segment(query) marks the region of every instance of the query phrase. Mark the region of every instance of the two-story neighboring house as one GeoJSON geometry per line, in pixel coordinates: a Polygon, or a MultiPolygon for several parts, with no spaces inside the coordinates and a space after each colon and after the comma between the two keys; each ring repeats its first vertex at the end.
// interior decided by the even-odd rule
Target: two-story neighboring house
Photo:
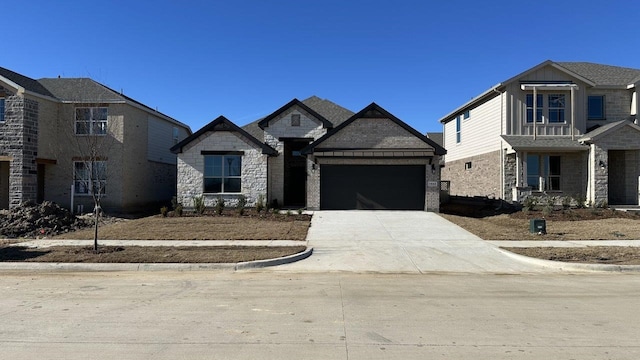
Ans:
{"type": "Polygon", "coordinates": [[[168,149],[192,133],[188,126],[103,85],[88,78],[51,78],[35,80],[0,67],[0,208],[12,208],[26,201],[53,201],[63,206],[90,212],[94,206],[91,194],[94,186],[101,186],[102,205],[106,210],[119,212],[136,211],[150,204],[167,201],[175,194],[177,157],[168,149]]]}
{"type": "Polygon", "coordinates": [[[640,70],[585,62],[562,62],[546,61],[518,75],[494,86],[440,119],[444,129],[444,146],[448,149],[441,178],[451,181],[451,194],[466,196],[487,196],[518,202],[528,195],[569,196],[596,205],[639,205],[640,148],[639,105],[637,95],[640,84],[640,70]]]}
{"type": "Polygon", "coordinates": [[[314,96],[302,101],[294,99],[267,116],[240,128],[225,117],[219,117],[171,149],[178,154],[178,198],[187,207],[193,206],[194,198],[203,196],[207,206],[212,206],[220,197],[232,205],[243,195],[251,206],[262,196],[265,201],[289,208],[326,209],[406,209],[439,211],[440,156],[446,153],[444,149],[378,105],[374,103],[355,113],[332,102],[314,96]]]}

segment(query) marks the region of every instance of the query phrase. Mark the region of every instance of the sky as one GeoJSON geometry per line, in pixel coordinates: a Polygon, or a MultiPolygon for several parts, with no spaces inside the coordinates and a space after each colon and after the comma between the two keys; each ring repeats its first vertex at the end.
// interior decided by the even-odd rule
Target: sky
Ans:
{"type": "Polygon", "coordinates": [[[375,102],[422,133],[443,131],[439,119],[487,89],[548,59],[556,61],[585,61],[640,69],[640,0],[595,1],[591,0],[530,1],[512,0],[486,1],[370,0],[265,1],[261,0],[51,1],[33,0],[25,2],[11,1],[2,5],[3,31],[1,66],[35,79],[58,77],[89,77],[189,125],[194,132],[221,114],[241,126],[271,113],[294,98],[303,100],[313,95],[332,101],[355,112],[375,102]]]}

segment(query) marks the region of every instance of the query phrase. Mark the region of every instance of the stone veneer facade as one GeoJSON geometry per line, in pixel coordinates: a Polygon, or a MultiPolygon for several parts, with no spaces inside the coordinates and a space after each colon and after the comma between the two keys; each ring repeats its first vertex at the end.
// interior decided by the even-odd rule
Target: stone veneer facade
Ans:
{"type": "Polygon", "coordinates": [[[36,160],[38,149],[38,102],[18,95],[12,95],[3,90],[5,94],[5,121],[0,124],[0,156],[9,161],[8,198],[8,208],[13,208],[26,201],[37,201],[37,165],[36,160]]]}
{"type": "MultiPolygon", "coordinates": [[[[638,186],[638,178],[640,175],[640,150],[638,150],[638,144],[640,140],[640,134],[634,130],[628,130],[625,126],[616,131],[590,144],[590,154],[589,163],[590,171],[593,175],[588,186],[587,200],[593,204],[598,205],[609,202],[609,173],[610,169],[609,153],[610,150],[624,150],[626,154],[626,171],[622,174],[625,178],[619,181],[634,185],[625,186],[626,190],[631,192],[635,197],[640,196],[638,186]],[[604,166],[600,166],[601,161],[604,166]]],[[[636,205],[640,200],[636,198],[636,205]]]]}
{"type": "Polygon", "coordinates": [[[184,147],[182,152],[178,158],[178,178],[177,193],[178,201],[188,208],[192,208],[194,197],[204,196],[206,207],[214,206],[218,198],[222,197],[228,206],[235,206],[240,195],[245,195],[248,206],[254,206],[259,195],[267,196],[267,155],[262,155],[262,149],[258,147],[252,142],[236,132],[226,131],[216,131],[204,134],[184,147]],[[242,193],[209,194],[203,193],[204,159],[201,151],[242,151],[241,188],[242,193]]]}

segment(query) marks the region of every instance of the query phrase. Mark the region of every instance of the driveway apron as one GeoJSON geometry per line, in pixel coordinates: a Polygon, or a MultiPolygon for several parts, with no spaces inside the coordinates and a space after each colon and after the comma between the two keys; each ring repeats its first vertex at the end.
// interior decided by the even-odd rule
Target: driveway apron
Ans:
{"type": "Polygon", "coordinates": [[[307,239],[314,251],[312,256],[302,261],[270,269],[277,271],[322,271],[404,273],[453,272],[464,273],[504,273],[547,272],[556,270],[520,262],[500,252],[495,245],[490,244],[434,213],[419,211],[317,211],[313,216],[307,239]]]}

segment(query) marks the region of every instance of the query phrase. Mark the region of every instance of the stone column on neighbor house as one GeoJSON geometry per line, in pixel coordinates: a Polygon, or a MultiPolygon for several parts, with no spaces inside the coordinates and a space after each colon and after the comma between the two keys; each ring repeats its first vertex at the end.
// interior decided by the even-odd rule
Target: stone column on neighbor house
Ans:
{"type": "Polygon", "coordinates": [[[514,190],[517,190],[517,165],[516,154],[507,154],[505,151],[503,162],[504,169],[503,176],[504,188],[503,199],[510,202],[513,201],[518,201],[517,197],[514,192],[514,190]]]}
{"type": "Polygon", "coordinates": [[[590,165],[592,171],[591,172],[592,176],[590,180],[590,184],[592,187],[592,198],[588,199],[594,206],[598,206],[604,202],[608,202],[608,150],[592,143],[591,148],[593,156],[593,160],[590,165]]]}
{"type": "Polygon", "coordinates": [[[37,166],[36,162],[38,134],[38,102],[14,95],[5,99],[5,122],[2,130],[3,136],[0,140],[0,147],[6,155],[11,158],[9,173],[9,207],[13,208],[26,201],[37,201],[37,166]]]}
{"type": "Polygon", "coordinates": [[[317,164],[314,155],[307,156],[307,210],[320,210],[320,174],[321,167],[317,164]]]}

